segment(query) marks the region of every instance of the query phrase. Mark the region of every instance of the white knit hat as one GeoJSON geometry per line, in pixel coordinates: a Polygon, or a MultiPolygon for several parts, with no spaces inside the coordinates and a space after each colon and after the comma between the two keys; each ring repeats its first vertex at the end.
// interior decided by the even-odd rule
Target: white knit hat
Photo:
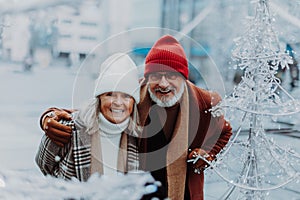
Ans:
{"type": "Polygon", "coordinates": [[[94,92],[94,96],[96,97],[104,93],[109,92],[122,92],[128,94],[134,98],[136,103],[139,103],[140,97],[140,89],[138,73],[137,67],[131,58],[127,54],[121,53],[115,53],[104,61],[101,65],[100,70],[99,76],[96,81],[96,84],[94,92]]]}

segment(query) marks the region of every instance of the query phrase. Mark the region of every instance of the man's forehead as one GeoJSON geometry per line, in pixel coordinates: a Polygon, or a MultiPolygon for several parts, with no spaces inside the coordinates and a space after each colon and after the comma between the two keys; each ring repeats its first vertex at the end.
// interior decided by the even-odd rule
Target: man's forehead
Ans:
{"type": "Polygon", "coordinates": [[[175,71],[159,71],[155,72],[152,73],[154,73],[158,74],[156,73],[161,74],[166,74],[170,73],[175,74],[176,73],[181,74],[179,72],[175,71]]]}

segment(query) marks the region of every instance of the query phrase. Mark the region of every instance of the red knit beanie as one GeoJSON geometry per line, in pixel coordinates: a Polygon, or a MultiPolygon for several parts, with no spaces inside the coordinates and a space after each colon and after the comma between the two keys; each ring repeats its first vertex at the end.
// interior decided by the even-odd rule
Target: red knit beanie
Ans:
{"type": "Polygon", "coordinates": [[[145,69],[144,74],[145,78],[149,73],[155,72],[166,71],[176,71],[180,73],[187,79],[188,77],[188,64],[185,53],[183,48],[177,40],[173,37],[169,35],[165,35],[160,38],[153,46],[146,57],[145,64],[145,69]]]}

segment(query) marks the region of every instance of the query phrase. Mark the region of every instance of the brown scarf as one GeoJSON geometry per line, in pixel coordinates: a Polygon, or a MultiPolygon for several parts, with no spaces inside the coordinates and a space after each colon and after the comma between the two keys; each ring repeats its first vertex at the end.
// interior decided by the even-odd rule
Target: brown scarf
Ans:
{"type": "MultiPolygon", "coordinates": [[[[120,172],[126,173],[126,172],[134,170],[138,170],[138,157],[137,142],[135,137],[126,133],[129,130],[125,130],[122,134],[120,141],[118,157],[117,170],[120,172]]],[[[91,142],[91,174],[98,172],[98,173],[103,174],[102,153],[100,141],[100,135],[98,131],[91,136],[92,137],[91,142]]]]}

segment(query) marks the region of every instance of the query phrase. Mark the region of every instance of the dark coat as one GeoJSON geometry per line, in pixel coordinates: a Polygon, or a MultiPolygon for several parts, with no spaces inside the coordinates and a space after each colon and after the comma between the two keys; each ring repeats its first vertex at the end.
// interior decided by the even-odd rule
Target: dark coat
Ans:
{"type": "MultiPolygon", "coordinates": [[[[200,148],[206,150],[213,158],[217,155],[227,143],[232,134],[232,129],[229,123],[225,120],[223,116],[217,117],[213,117],[209,111],[212,106],[217,104],[221,99],[217,93],[211,92],[197,87],[189,81],[186,81],[187,85],[180,103],[180,109],[173,132],[171,141],[167,147],[166,169],[167,173],[168,193],[168,198],[179,200],[184,199],[184,195],[186,183],[187,182],[191,200],[203,200],[204,173],[196,174],[191,165],[187,163],[188,149],[200,148]]],[[[144,126],[146,122],[152,103],[146,85],[141,86],[141,100],[138,106],[140,117],[141,125],[144,126]]],[[[147,147],[147,138],[144,134],[140,141],[140,151],[144,152],[147,147]]],[[[147,154],[141,158],[141,168],[145,167],[152,161],[147,159],[147,154]]]]}

